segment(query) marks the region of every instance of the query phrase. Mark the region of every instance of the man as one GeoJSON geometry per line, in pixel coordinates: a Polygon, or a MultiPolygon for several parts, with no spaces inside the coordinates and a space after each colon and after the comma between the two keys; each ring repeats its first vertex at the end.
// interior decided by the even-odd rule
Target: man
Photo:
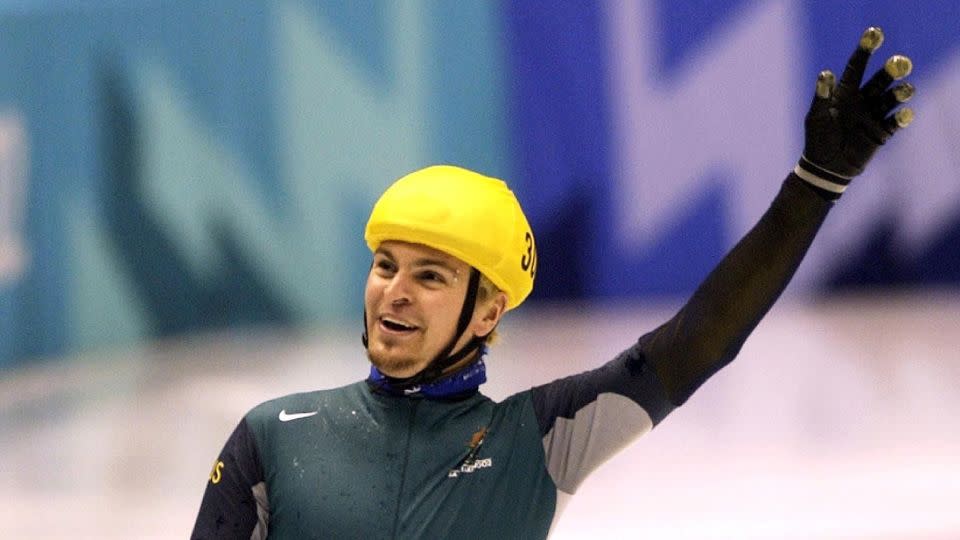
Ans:
{"type": "Polygon", "coordinates": [[[598,369],[545,384],[495,403],[477,391],[485,379],[484,353],[503,313],[520,305],[532,289],[537,267],[535,239],[515,197],[503,182],[452,166],[435,166],[411,173],[388,188],[374,207],[364,235],[374,256],[365,291],[364,341],[372,367],[367,380],[336,389],[285,396],[256,406],[239,423],[217,460],[205,492],[193,534],[196,538],[546,538],[565,500],[591,471],[620,449],[655,426],[719,369],[730,362],[790,279],[831,207],[881,144],[913,118],[909,108],[894,109],[914,93],[909,83],[890,84],[910,74],[910,59],[895,55],[861,87],[867,61],[884,37],[878,28],[865,31],[837,86],[832,72],[821,72],[808,116],[804,152],[765,215],[717,266],[677,314],[598,369]]]}

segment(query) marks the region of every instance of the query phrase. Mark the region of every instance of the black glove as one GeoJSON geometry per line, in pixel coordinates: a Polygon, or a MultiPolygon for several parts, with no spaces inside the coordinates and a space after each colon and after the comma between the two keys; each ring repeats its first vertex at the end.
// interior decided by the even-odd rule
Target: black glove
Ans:
{"type": "Polygon", "coordinates": [[[912,70],[912,61],[906,56],[894,55],[861,87],[861,82],[870,56],[883,42],[883,33],[879,28],[871,27],[864,32],[842,75],[839,86],[835,86],[835,75],[829,70],[821,71],[817,80],[815,97],[805,120],[805,144],[803,154],[793,172],[816,188],[820,194],[831,200],[839,198],[853,177],[861,173],[879,146],[883,144],[900,128],[906,127],[913,120],[913,111],[905,106],[891,114],[892,110],[913,96],[915,88],[905,81],[889,89],[890,84],[909,75],[912,70]]]}

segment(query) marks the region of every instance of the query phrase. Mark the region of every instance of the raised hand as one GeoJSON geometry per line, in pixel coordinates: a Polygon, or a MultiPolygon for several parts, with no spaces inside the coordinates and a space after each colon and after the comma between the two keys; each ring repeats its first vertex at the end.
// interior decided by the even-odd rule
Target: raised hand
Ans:
{"type": "Polygon", "coordinates": [[[815,96],[805,119],[805,144],[803,154],[794,171],[801,178],[817,187],[829,198],[836,199],[843,193],[852,178],[861,173],[879,146],[885,143],[897,130],[910,124],[913,119],[913,110],[907,107],[893,110],[913,96],[915,89],[909,82],[902,82],[891,87],[892,83],[908,76],[912,70],[912,61],[904,55],[892,55],[885,63],[865,84],[861,84],[870,57],[882,44],[884,37],[880,28],[870,27],[862,34],[857,48],[850,58],[838,86],[834,74],[829,70],[821,71],[816,82],[815,96]]]}

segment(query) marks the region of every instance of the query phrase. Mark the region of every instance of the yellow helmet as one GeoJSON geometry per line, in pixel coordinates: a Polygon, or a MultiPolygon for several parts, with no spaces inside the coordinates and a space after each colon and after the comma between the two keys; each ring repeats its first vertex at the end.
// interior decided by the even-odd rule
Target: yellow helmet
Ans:
{"type": "Polygon", "coordinates": [[[383,241],[395,240],[426,245],[458,258],[475,268],[507,294],[507,310],[517,307],[531,293],[537,265],[536,248],[532,231],[514,194],[503,181],[455,166],[435,165],[411,173],[399,179],[386,190],[375,205],[366,226],[364,238],[371,251],[375,251],[383,241]]]}

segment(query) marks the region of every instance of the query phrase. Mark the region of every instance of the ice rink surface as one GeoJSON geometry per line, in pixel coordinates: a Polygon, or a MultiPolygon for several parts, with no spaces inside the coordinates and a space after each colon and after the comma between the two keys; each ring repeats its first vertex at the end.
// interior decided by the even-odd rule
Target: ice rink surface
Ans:
{"type": "MultiPolygon", "coordinates": [[[[776,306],[747,342],[739,357],[648,435],[603,466],[583,485],[566,509],[552,538],[751,539],[960,539],[960,317],[960,297],[955,293],[838,299],[805,305],[787,300],[776,306]]],[[[285,393],[338,386],[365,377],[367,367],[356,327],[296,333],[266,331],[198,336],[131,349],[92,352],[72,359],[56,359],[0,373],[0,525],[5,538],[185,538],[189,534],[211,464],[236,422],[254,404],[285,393]]],[[[488,361],[486,393],[496,400],[550,379],[597,366],[670,316],[677,306],[642,307],[623,305],[520,309],[501,325],[502,342],[494,347],[488,361]]]]}

